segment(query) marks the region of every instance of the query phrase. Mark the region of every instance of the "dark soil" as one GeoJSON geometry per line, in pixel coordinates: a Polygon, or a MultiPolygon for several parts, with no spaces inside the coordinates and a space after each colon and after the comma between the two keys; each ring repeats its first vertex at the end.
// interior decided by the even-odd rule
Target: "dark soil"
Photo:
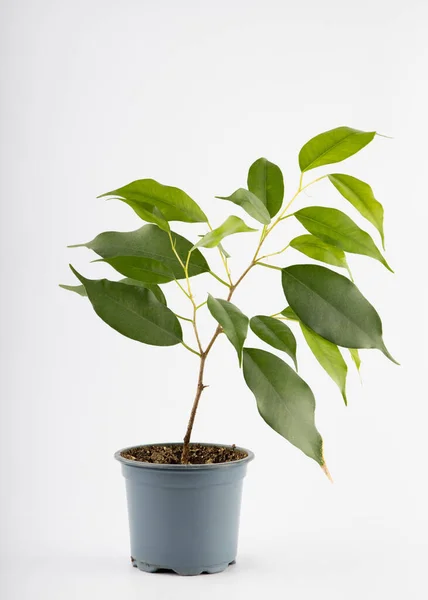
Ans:
{"type": "MultiPolygon", "coordinates": [[[[136,461],[160,464],[180,464],[183,444],[168,446],[157,445],[149,446],[144,446],[134,447],[120,455],[125,458],[136,461]]],[[[208,464],[229,462],[239,460],[245,458],[247,454],[235,448],[235,446],[229,447],[207,446],[196,444],[190,444],[189,451],[189,464],[208,464]]]]}

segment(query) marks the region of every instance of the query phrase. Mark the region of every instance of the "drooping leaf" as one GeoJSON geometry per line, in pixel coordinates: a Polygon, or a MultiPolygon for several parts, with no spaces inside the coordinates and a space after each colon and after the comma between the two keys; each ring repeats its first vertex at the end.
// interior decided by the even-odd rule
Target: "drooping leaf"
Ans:
{"type": "Polygon", "coordinates": [[[182,342],[182,331],[180,323],[172,311],[156,299],[155,295],[147,288],[117,282],[113,282],[106,279],[96,280],[89,280],[82,276],[70,265],[72,271],[85,287],[89,299],[99,317],[111,327],[123,335],[134,340],[151,345],[162,346],[175,345],[182,342]]]}
{"type": "Polygon", "coordinates": [[[115,257],[100,259],[94,262],[103,262],[107,263],[120,273],[128,277],[144,283],[157,284],[167,283],[174,280],[174,274],[167,264],[154,259],[138,256],[117,256],[115,257]]]}
{"type": "Polygon", "coordinates": [[[314,413],[315,409],[315,398],[309,386],[296,374],[294,370],[278,357],[268,352],[252,348],[244,348],[243,370],[245,381],[255,396],[259,412],[268,425],[321,466],[325,466],[323,454],[323,441],[315,425],[314,413]]]}
{"type": "Polygon", "coordinates": [[[340,127],[321,133],[310,140],[301,148],[299,155],[299,165],[302,172],[305,172],[317,167],[324,165],[340,162],[355,154],[373,140],[377,132],[366,132],[347,127],[340,127]]]}
{"type": "Polygon", "coordinates": [[[248,329],[248,318],[233,304],[225,300],[215,298],[208,294],[207,306],[214,319],[219,323],[227,337],[237,351],[239,363],[241,366],[242,358],[242,352],[248,329]]]}
{"type": "Polygon", "coordinates": [[[355,222],[342,212],[336,209],[316,206],[311,206],[297,211],[294,215],[305,228],[311,233],[325,242],[340,248],[346,252],[369,256],[381,262],[388,270],[392,270],[368,233],[358,227],[355,222]]]}
{"type": "Polygon", "coordinates": [[[158,222],[152,220],[152,214],[167,221],[179,221],[192,223],[203,222],[207,222],[207,217],[197,203],[184,192],[178,188],[163,185],[152,179],[142,179],[130,183],[122,187],[102,195],[98,197],[112,196],[117,197],[130,205],[141,218],[150,222],[158,222]],[[157,209],[158,215],[154,209],[157,209]]]}
{"type": "Polygon", "coordinates": [[[337,345],[323,338],[301,322],[299,323],[304,337],[310,349],[319,363],[337,385],[341,392],[345,405],[347,405],[346,387],[347,367],[346,363],[337,345]]]}
{"type": "Polygon", "coordinates": [[[195,244],[194,248],[201,247],[212,248],[218,246],[224,238],[230,235],[243,232],[254,232],[258,230],[248,227],[243,220],[235,216],[229,216],[222,225],[204,235],[200,241],[195,244]]]}
{"type": "Polygon", "coordinates": [[[332,174],[327,177],[340,193],[346,199],[359,211],[361,215],[374,225],[380,234],[383,248],[385,249],[383,224],[384,212],[383,207],[375,198],[371,187],[366,183],[352,176],[344,174],[332,174]]]}
{"type": "Polygon", "coordinates": [[[263,202],[255,195],[251,192],[242,188],[240,188],[228,197],[216,196],[216,198],[230,201],[237,205],[242,207],[247,213],[262,224],[269,224],[271,219],[268,210],[263,202]]]}
{"type": "Polygon", "coordinates": [[[273,347],[286,353],[291,357],[297,370],[296,347],[296,339],[290,328],[284,323],[272,317],[260,315],[253,317],[250,321],[250,326],[253,332],[262,340],[273,347]]]}
{"type": "MultiPolygon", "coordinates": [[[[140,286],[149,290],[152,291],[158,301],[165,305],[167,305],[166,299],[161,289],[158,285],[145,283],[129,278],[125,278],[118,281],[121,283],[128,285],[140,286]]],[[[86,289],[85,289],[84,285],[73,286],[65,285],[60,284],[59,288],[60,287],[67,290],[72,291],[84,297],[87,297],[86,289]]]]}
{"type": "Polygon", "coordinates": [[[358,350],[359,349],[354,349],[350,348],[349,351],[352,359],[356,367],[358,372],[360,372],[361,360],[358,350]]]}
{"type": "MultiPolygon", "coordinates": [[[[145,225],[137,230],[129,232],[104,232],[88,243],[72,246],[77,247],[83,246],[92,250],[105,259],[120,256],[137,256],[155,260],[161,262],[170,269],[177,280],[185,277],[184,271],[172,248],[169,235],[154,225],[145,225]]],[[[205,258],[199,250],[194,250],[191,254],[189,265],[189,277],[195,276],[209,271],[210,269],[205,258]]],[[[176,251],[183,263],[185,263],[189,252],[192,248],[193,244],[177,233],[171,232],[176,251]]]]}
{"type": "Polygon", "coordinates": [[[348,269],[348,265],[343,250],[325,242],[313,235],[306,234],[296,237],[290,242],[290,246],[309,257],[322,262],[343,268],[348,269]]]}
{"type": "Polygon", "coordinates": [[[274,217],[278,212],[282,206],[284,195],[284,184],[282,172],[278,166],[272,163],[265,158],[260,158],[253,163],[249,169],[247,181],[248,190],[261,200],[268,210],[270,217],[274,217]]]}
{"type": "Polygon", "coordinates": [[[284,293],[291,307],[302,322],[324,338],[339,346],[350,348],[376,348],[382,351],[387,357],[396,362],[389,353],[383,341],[382,334],[382,324],[378,313],[349,279],[329,269],[316,265],[293,265],[282,270],[282,282],[284,293]]]}

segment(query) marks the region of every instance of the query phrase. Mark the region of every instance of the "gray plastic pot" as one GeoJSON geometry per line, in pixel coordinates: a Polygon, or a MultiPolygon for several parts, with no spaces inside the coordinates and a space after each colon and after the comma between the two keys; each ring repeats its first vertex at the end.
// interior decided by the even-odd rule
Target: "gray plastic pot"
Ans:
{"type": "MultiPolygon", "coordinates": [[[[115,457],[122,464],[122,472],[126,480],[126,487],[130,529],[131,557],[132,565],[148,573],[167,569],[182,575],[191,575],[220,572],[236,560],[242,488],[248,464],[254,457],[252,452],[243,448],[236,448],[248,454],[245,458],[237,461],[216,464],[190,465],[168,465],[147,463],[129,460],[120,455],[129,448],[116,452],[115,457]]],[[[175,444],[160,444],[166,446],[175,444]]]]}

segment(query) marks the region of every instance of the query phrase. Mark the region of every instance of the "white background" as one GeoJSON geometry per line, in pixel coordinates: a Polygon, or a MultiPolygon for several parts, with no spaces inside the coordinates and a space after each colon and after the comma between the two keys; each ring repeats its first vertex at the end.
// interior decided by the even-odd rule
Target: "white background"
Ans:
{"type": "MultiPolygon", "coordinates": [[[[426,386],[426,210],[427,5],[424,0],[343,2],[335,0],[297,2],[93,0],[5,0],[1,7],[1,365],[1,513],[1,597],[5,600],[132,599],[284,597],[296,600],[316,597],[323,600],[422,599],[427,597],[426,438],[428,412],[426,386]],[[67,265],[69,261],[90,278],[112,274],[106,267],[89,263],[94,257],[85,249],[67,250],[66,245],[90,240],[102,230],[135,230],[141,223],[126,205],[94,199],[97,195],[138,178],[151,177],[186,190],[218,225],[235,206],[213,198],[245,185],[248,166],[261,155],[282,166],[289,196],[298,183],[297,151],[314,134],[341,125],[377,131],[395,139],[378,138],[362,152],[334,170],[351,173],[371,183],[386,212],[387,257],[396,275],[368,258],[350,256],[350,263],[360,288],[382,315],[387,346],[403,365],[398,368],[376,351],[362,351],[364,387],[350,367],[347,410],[335,386],[300,342],[301,373],[317,393],[317,424],[325,439],[326,457],[336,484],[331,486],[318,467],[264,424],[236,366],[235,350],[221,338],[208,365],[206,390],[195,427],[195,440],[243,444],[257,453],[246,479],[238,563],[223,574],[193,578],[144,574],[130,567],[124,483],[112,455],[119,447],[139,443],[182,439],[194,392],[197,358],[180,348],[151,348],[121,337],[96,318],[87,300],[59,289],[57,283],[75,283],[67,265]]],[[[276,312],[285,306],[276,271],[254,270],[234,299],[247,315],[276,312]]],[[[244,233],[227,243],[235,275],[243,269],[256,240],[244,233]]],[[[345,206],[333,189],[322,183],[298,203],[345,206]]],[[[268,244],[273,251],[301,229],[289,219],[268,244]]],[[[206,288],[219,296],[223,288],[206,274],[195,285],[201,302],[206,288]]],[[[170,306],[187,311],[178,289],[172,283],[165,287],[170,306]]],[[[177,225],[175,229],[195,239],[204,227],[177,225]]],[[[377,238],[377,233],[348,205],[346,211],[377,238]]],[[[303,257],[290,250],[277,264],[300,262],[303,257]]],[[[205,338],[215,326],[205,311],[205,338]]],[[[211,263],[217,264],[214,250],[205,252],[211,263]]]]}

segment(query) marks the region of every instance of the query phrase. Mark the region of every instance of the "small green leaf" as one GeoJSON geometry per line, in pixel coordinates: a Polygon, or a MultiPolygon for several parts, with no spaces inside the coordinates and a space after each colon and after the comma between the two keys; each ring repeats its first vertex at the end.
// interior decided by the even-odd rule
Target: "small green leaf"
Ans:
{"type": "Polygon", "coordinates": [[[299,321],[298,317],[290,306],[287,307],[280,313],[288,319],[296,321],[299,321]]]}
{"type": "Polygon", "coordinates": [[[247,181],[248,190],[261,200],[268,210],[270,217],[274,217],[278,212],[282,206],[284,195],[284,184],[282,172],[278,166],[272,163],[265,158],[260,158],[253,163],[249,169],[247,181]]]}
{"type": "Polygon", "coordinates": [[[295,265],[282,269],[282,282],[284,293],[291,307],[302,322],[324,338],[339,346],[350,348],[376,348],[380,350],[392,361],[396,362],[389,353],[382,339],[382,324],[378,313],[349,279],[329,269],[316,265],[295,265]]]}
{"type": "MultiPolygon", "coordinates": [[[[172,248],[169,235],[154,225],[145,225],[137,230],[129,232],[104,232],[88,243],[71,247],[78,247],[83,246],[92,250],[105,259],[120,256],[137,256],[155,260],[160,262],[170,269],[177,280],[185,277],[185,273],[172,248]]],[[[205,258],[199,250],[194,250],[191,254],[189,265],[189,277],[195,276],[209,271],[210,269],[205,258]]],[[[186,262],[188,254],[194,245],[176,232],[171,232],[176,251],[182,262],[186,262]]]]}
{"type": "Polygon", "coordinates": [[[381,262],[386,268],[392,272],[392,270],[368,233],[358,227],[355,222],[345,214],[337,209],[315,206],[311,206],[297,211],[294,215],[305,228],[311,233],[325,242],[340,248],[346,252],[369,256],[381,262]]]}
{"type": "Polygon", "coordinates": [[[177,318],[171,310],[157,300],[155,296],[150,290],[143,287],[110,281],[105,279],[97,280],[90,280],[83,277],[70,265],[72,271],[85,287],[89,299],[99,317],[111,327],[123,335],[134,340],[151,345],[162,346],[171,346],[182,342],[182,333],[181,326],[177,318]]]}
{"type": "MultiPolygon", "coordinates": [[[[103,194],[98,197],[114,196],[129,204],[142,219],[151,222],[158,222],[153,220],[153,215],[157,218],[163,219],[167,221],[179,221],[192,223],[203,222],[207,222],[207,217],[195,201],[190,198],[185,192],[175,187],[167,186],[163,185],[152,179],[143,179],[132,182],[118,189],[103,194]],[[158,213],[153,209],[157,209],[158,213]]],[[[165,229],[164,225],[160,228],[165,229]]]]}
{"type": "Polygon", "coordinates": [[[358,372],[360,372],[361,360],[358,350],[359,349],[356,349],[350,348],[349,351],[352,359],[356,367],[358,372]]]}
{"type": "Polygon", "coordinates": [[[204,235],[200,241],[195,244],[194,248],[201,247],[212,248],[218,246],[224,238],[230,235],[243,232],[254,232],[258,230],[248,227],[243,220],[235,216],[229,216],[222,225],[204,235]]]}
{"type": "Polygon", "coordinates": [[[271,219],[268,210],[262,201],[255,195],[251,192],[242,188],[238,188],[231,196],[227,197],[216,196],[216,198],[230,201],[237,205],[242,207],[247,213],[262,224],[269,224],[271,219]]]}
{"type": "MultiPolygon", "coordinates": [[[[158,285],[145,283],[140,282],[130,278],[125,278],[118,281],[121,283],[128,285],[140,286],[144,288],[148,289],[153,292],[158,301],[166,306],[167,304],[166,299],[161,289],[158,285]]],[[[74,286],[64,285],[60,284],[59,287],[77,293],[83,297],[87,297],[86,289],[85,289],[84,285],[74,286]]]]}
{"type": "Polygon", "coordinates": [[[296,340],[294,335],[289,327],[277,319],[268,316],[259,315],[250,319],[250,326],[253,332],[262,340],[273,347],[286,353],[292,358],[297,372],[296,347],[296,340]]]}
{"type": "Polygon", "coordinates": [[[347,366],[345,361],[337,345],[323,338],[301,322],[299,323],[304,337],[310,349],[319,363],[337,385],[341,392],[345,405],[347,405],[346,388],[347,366]]]}
{"type": "Polygon", "coordinates": [[[145,283],[154,284],[158,284],[167,283],[174,280],[174,275],[168,265],[154,259],[138,256],[118,256],[109,258],[99,259],[93,262],[104,262],[110,264],[115,270],[129,278],[145,283]]]}
{"type": "Polygon", "coordinates": [[[315,425],[314,413],[315,409],[315,398],[309,386],[296,374],[294,370],[278,357],[268,352],[252,348],[244,348],[243,370],[245,381],[255,396],[259,413],[269,426],[325,469],[325,461],[323,455],[323,441],[315,425]]]}
{"type": "Polygon", "coordinates": [[[366,132],[346,127],[340,127],[321,133],[310,140],[301,148],[299,155],[299,165],[302,172],[305,172],[317,167],[324,165],[340,162],[355,154],[373,140],[377,132],[366,132]]]}
{"type": "Polygon", "coordinates": [[[225,300],[213,298],[210,294],[208,298],[207,306],[211,314],[220,325],[228,338],[237,351],[239,363],[241,366],[243,345],[247,336],[248,326],[248,318],[233,304],[225,300]]]}
{"type": "Polygon", "coordinates": [[[312,235],[302,235],[295,238],[290,242],[290,246],[311,258],[332,265],[343,268],[348,269],[348,265],[346,260],[345,253],[341,249],[327,243],[312,235]]]}
{"type": "Polygon", "coordinates": [[[344,174],[332,174],[327,177],[340,193],[346,199],[359,211],[361,215],[374,225],[380,234],[383,248],[385,249],[383,224],[384,212],[382,205],[375,199],[372,189],[368,184],[352,176],[344,174]]]}

